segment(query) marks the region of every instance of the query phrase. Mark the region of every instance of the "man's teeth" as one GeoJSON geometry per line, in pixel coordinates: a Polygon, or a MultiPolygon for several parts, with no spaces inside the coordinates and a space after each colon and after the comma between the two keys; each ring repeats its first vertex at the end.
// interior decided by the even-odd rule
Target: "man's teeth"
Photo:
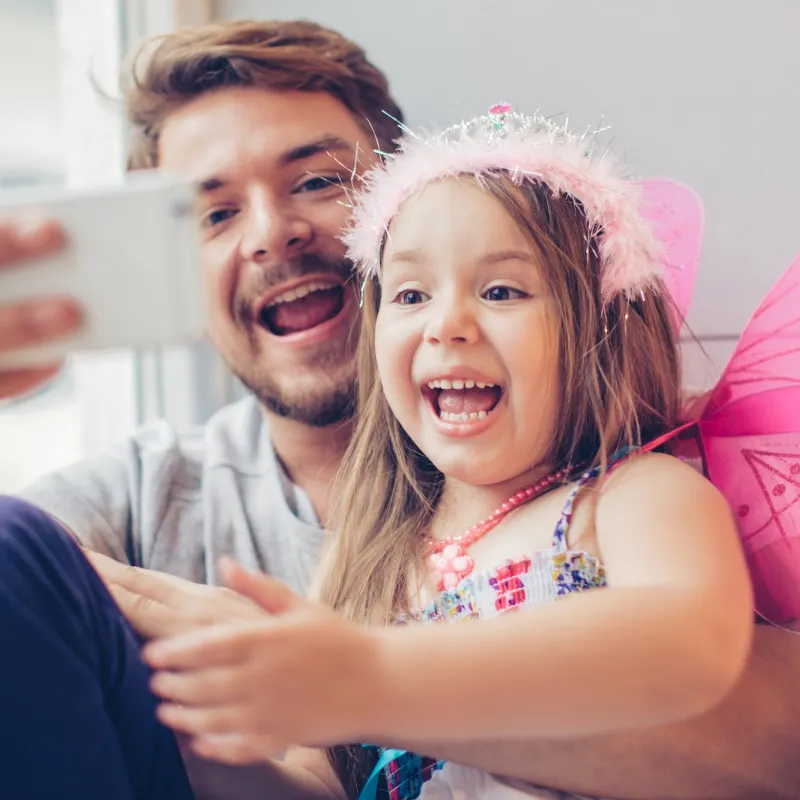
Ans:
{"type": "Polygon", "coordinates": [[[466,412],[456,413],[441,411],[439,413],[439,417],[444,421],[454,423],[463,423],[476,421],[484,419],[488,416],[489,412],[483,411],[467,413],[466,412]]]}
{"type": "Polygon", "coordinates": [[[427,384],[428,388],[433,389],[451,390],[452,389],[459,390],[477,388],[481,389],[488,388],[496,388],[497,384],[480,382],[469,380],[457,380],[435,380],[431,381],[427,384]]]}
{"type": "Polygon", "coordinates": [[[281,303],[288,303],[302,298],[310,294],[315,291],[328,290],[333,288],[337,288],[340,284],[327,281],[319,281],[298,286],[288,290],[273,298],[267,307],[271,307],[281,303]]]}

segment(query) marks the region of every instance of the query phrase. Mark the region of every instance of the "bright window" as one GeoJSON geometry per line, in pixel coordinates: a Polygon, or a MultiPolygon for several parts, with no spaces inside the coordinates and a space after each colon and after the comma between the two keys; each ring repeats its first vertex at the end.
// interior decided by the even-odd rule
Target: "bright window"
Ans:
{"type": "MultiPolygon", "coordinates": [[[[62,183],[66,177],[65,141],[61,135],[61,64],[55,0],[6,0],[0,4],[0,73],[7,77],[0,84],[0,106],[3,110],[4,125],[0,126],[0,187],[62,183]]],[[[0,492],[10,492],[21,488],[43,471],[56,468],[77,458],[80,452],[79,416],[76,403],[75,376],[70,368],[53,384],[35,395],[0,408],[0,440],[3,454],[0,460],[0,492]]]]}
{"type": "MultiPolygon", "coordinates": [[[[0,105],[5,123],[0,128],[0,186],[55,184],[83,185],[121,173],[123,168],[125,128],[121,105],[101,95],[118,95],[120,62],[126,50],[143,36],[165,32],[184,24],[198,24],[210,18],[210,2],[165,0],[0,0],[0,73],[7,77],[0,84],[0,105]]],[[[177,352],[91,354],[73,358],[57,381],[32,396],[0,406],[0,493],[17,491],[42,474],[103,449],[132,431],[141,421],[166,415],[179,427],[187,427],[205,418],[219,403],[209,396],[209,353],[184,348],[177,352]]]]}

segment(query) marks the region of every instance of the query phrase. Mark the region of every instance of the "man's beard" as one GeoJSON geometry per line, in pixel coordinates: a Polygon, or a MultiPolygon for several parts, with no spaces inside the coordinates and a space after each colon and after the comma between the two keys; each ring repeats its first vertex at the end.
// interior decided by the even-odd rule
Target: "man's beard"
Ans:
{"type": "MultiPolygon", "coordinates": [[[[318,386],[312,391],[288,391],[266,371],[256,366],[251,371],[241,368],[234,371],[238,379],[258,400],[263,407],[275,415],[314,427],[324,427],[352,418],[355,411],[356,382],[354,365],[348,373],[343,368],[343,361],[348,358],[347,345],[328,342],[319,345],[311,363],[306,366],[319,373],[318,386]],[[343,374],[335,383],[328,377],[332,374],[343,374]]],[[[260,297],[273,286],[291,278],[313,273],[325,273],[333,275],[347,282],[352,281],[352,265],[347,262],[332,262],[315,255],[307,254],[263,276],[258,285],[249,287],[248,297],[260,297]]],[[[258,360],[259,343],[255,331],[260,325],[251,303],[244,301],[237,306],[236,317],[248,331],[252,348],[258,360]]],[[[345,284],[344,292],[350,291],[345,284]]]]}
{"type": "Polygon", "coordinates": [[[341,386],[333,387],[327,391],[316,394],[290,398],[270,381],[259,381],[237,374],[240,381],[257,399],[264,408],[277,416],[296,421],[309,426],[321,428],[351,419],[355,411],[355,399],[356,389],[354,376],[341,386]]]}

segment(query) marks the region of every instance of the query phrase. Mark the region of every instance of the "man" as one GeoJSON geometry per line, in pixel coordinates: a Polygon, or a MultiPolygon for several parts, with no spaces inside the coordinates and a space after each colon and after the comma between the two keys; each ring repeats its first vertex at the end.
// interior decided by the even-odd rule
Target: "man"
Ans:
{"type": "MultiPolygon", "coordinates": [[[[159,165],[200,183],[203,194],[197,211],[203,236],[202,265],[209,304],[209,334],[215,346],[252,392],[251,398],[221,411],[201,431],[179,438],[164,425],[153,426],[103,455],[42,479],[25,494],[71,530],[95,555],[93,561],[133,626],[145,637],[174,632],[224,617],[232,597],[216,584],[216,558],[224,554],[268,572],[301,592],[307,587],[322,541],[331,482],[349,437],[358,297],[338,237],[347,220],[346,185],[374,161],[373,149],[388,150],[402,114],[388,95],[385,79],[350,41],[309,23],[229,23],[167,36],[141,68],[126,100],[135,131],[131,167],[159,165]]],[[[447,745],[433,742],[386,742],[537,783],[591,794],[629,798],[790,798],[799,784],[800,700],[793,686],[800,667],[800,640],[760,625],[749,669],[738,690],[718,709],[700,720],[666,729],[582,740],[447,745]]],[[[34,319],[20,310],[0,312],[0,346],[18,345],[34,319]]],[[[7,393],[34,375],[0,377],[7,393]]],[[[62,309],[61,330],[76,321],[75,311],[62,309]]],[[[26,253],[12,247],[7,258],[26,253]]]]}
{"type": "Polygon", "coordinates": [[[198,209],[210,339],[252,394],[247,400],[222,411],[202,429],[180,440],[164,425],[156,425],[101,456],[43,479],[24,494],[71,529],[89,549],[126,562],[213,584],[218,556],[227,553],[302,590],[307,586],[316,563],[330,484],[350,434],[359,300],[339,236],[347,220],[346,189],[352,174],[374,164],[374,149],[390,149],[400,129],[382,110],[399,119],[402,113],[388,95],[385,79],[348,40],[309,23],[224,25],[167,37],[155,52],[138,59],[126,102],[134,133],[130,161],[132,169],[160,165],[202,186],[198,209]],[[212,47],[235,55],[226,62],[207,54],[212,47]]]}

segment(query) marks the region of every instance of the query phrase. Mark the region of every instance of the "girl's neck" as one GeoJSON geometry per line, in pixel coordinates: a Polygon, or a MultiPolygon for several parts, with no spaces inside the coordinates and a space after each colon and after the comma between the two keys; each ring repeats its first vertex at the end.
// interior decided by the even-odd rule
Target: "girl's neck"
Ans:
{"type": "Polygon", "coordinates": [[[553,469],[547,465],[541,465],[513,478],[494,484],[478,486],[446,477],[442,495],[431,526],[431,534],[433,538],[441,539],[461,532],[487,517],[496,509],[518,491],[536,483],[552,473],[553,469]]]}

